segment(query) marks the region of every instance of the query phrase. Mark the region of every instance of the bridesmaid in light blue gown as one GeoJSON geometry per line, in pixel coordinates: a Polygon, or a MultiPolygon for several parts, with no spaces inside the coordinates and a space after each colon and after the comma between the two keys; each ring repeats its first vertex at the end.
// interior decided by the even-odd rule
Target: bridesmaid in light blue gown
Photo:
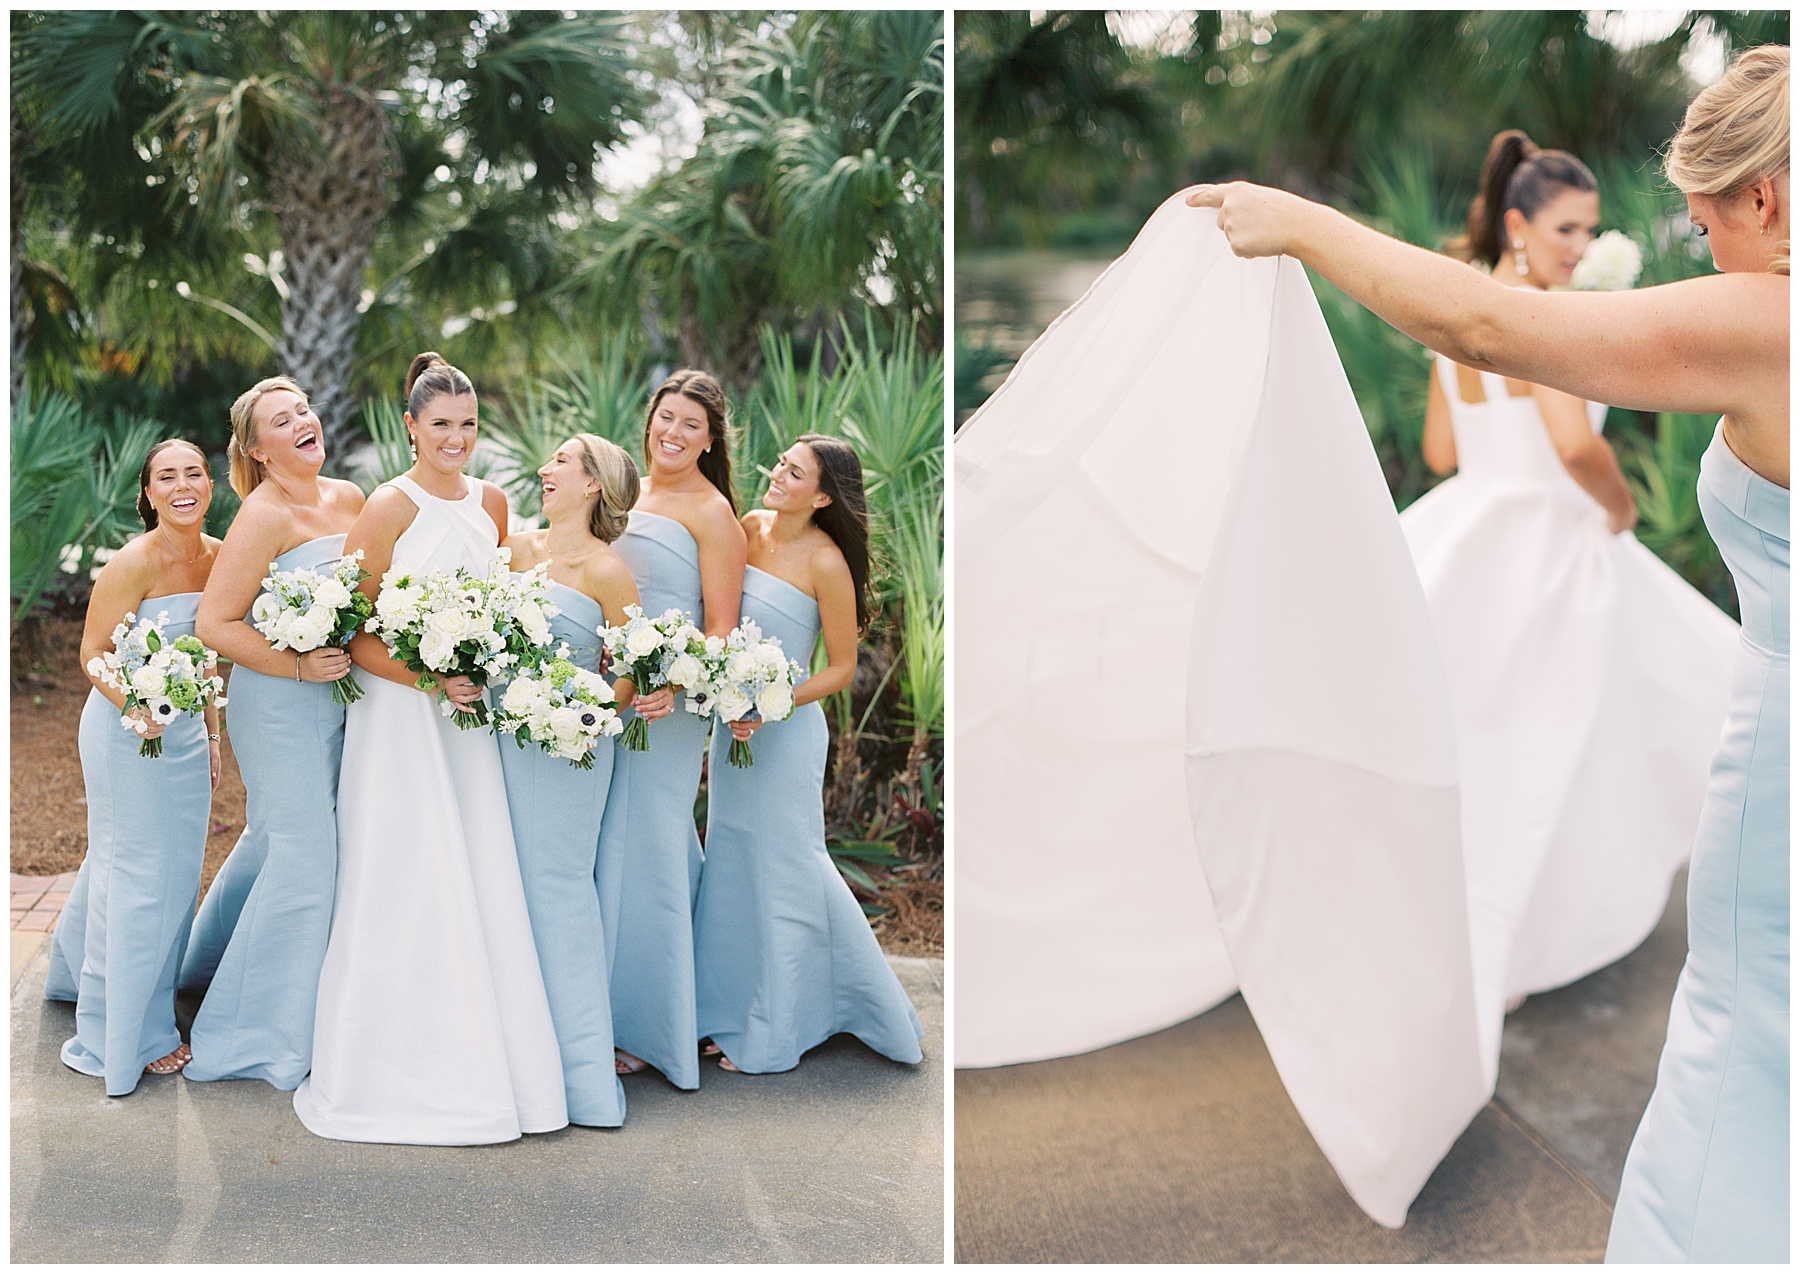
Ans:
{"type": "MultiPolygon", "coordinates": [[[[174,1019],[176,980],[198,891],[212,797],[221,770],[216,707],[208,707],[201,718],[183,714],[141,736],[121,725],[122,693],[95,683],[80,720],[79,747],[87,798],[89,848],[53,937],[45,996],[75,1002],[76,1034],[61,1047],[62,1061],[76,1071],[103,1078],[109,1098],[132,1093],[142,1073],[172,1074],[190,1060],[174,1019]],[[161,736],[161,757],[139,757],[141,739],[161,736]]],[[[193,635],[195,614],[220,544],[201,529],[213,490],[205,456],[192,443],[172,439],[153,446],[141,469],[138,507],[147,530],[119,550],[97,576],[89,602],[81,647],[82,665],[112,649],[112,632],[129,612],[141,619],[167,613],[166,636],[193,635]]]]}
{"type": "Polygon", "coordinates": [[[794,713],[783,721],[743,720],[714,732],[710,762],[706,865],[695,914],[698,1027],[725,1069],[755,1074],[795,1068],[804,1052],[843,1031],[897,1062],[920,1062],[923,1026],[826,848],[822,795],[829,735],[820,700],[849,686],[856,668],[858,634],[868,621],[865,591],[868,572],[868,527],[860,463],[854,449],[842,439],[806,434],[792,445],[772,472],[762,509],[744,515],[749,559],[742,610],[794,660],[807,667],[822,628],[829,666],[796,687],[794,713]],[[754,740],[752,766],[739,768],[727,761],[731,737],[754,740]]]}
{"type": "Polygon", "coordinates": [[[239,397],[232,408],[231,481],[244,501],[225,539],[198,613],[198,636],[232,662],[226,721],[246,791],[246,827],[201,903],[182,970],[181,989],[205,994],[189,1034],[193,1057],[185,1073],[193,1080],[260,1079],[285,1092],[296,1088],[310,1068],[315,1001],[329,930],[337,861],[336,798],[346,713],[329,684],[350,671],[349,655],[337,646],[306,652],[278,651],[247,622],[264,577],[273,571],[327,567],[342,557],[344,539],[365,501],[354,483],[318,476],[326,459],[321,428],[300,386],[284,376],[263,380],[239,397]]]}
{"type": "MultiPolygon", "coordinates": [[[[527,741],[499,740],[508,802],[530,922],[560,1052],[570,1123],[615,1128],[624,1122],[626,1098],[616,1069],[605,938],[595,874],[599,835],[614,770],[615,739],[602,736],[591,753],[593,768],[585,771],[527,741]]],[[[552,648],[565,643],[576,666],[599,671],[601,626],[625,623],[624,608],[640,600],[629,571],[610,545],[620,537],[639,488],[637,469],[625,451],[596,435],[580,434],[562,444],[540,470],[546,529],[515,533],[507,539],[515,572],[550,563],[547,597],[560,611],[551,620],[552,648]]],[[[628,707],[636,691],[628,678],[613,684],[620,708],[628,707]]],[[[496,706],[503,703],[507,684],[498,682],[489,692],[496,706]]]]}
{"type": "MultiPolygon", "coordinates": [[[[601,829],[596,873],[605,932],[619,1072],[632,1073],[651,1065],[679,1088],[696,1089],[699,1079],[694,990],[692,907],[701,876],[701,851],[693,811],[706,750],[709,718],[676,710],[674,692],[668,686],[639,698],[633,709],[650,723],[648,751],[617,750],[613,783],[601,829]]],[[[647,415],[644,444],[647,471],[627,529],[614,546],[635,579],[645,613],[654,617],[670,607],[682,609],[709,635],[725,636],[738,622],[746,550],[731,491],[728,402],[718,382],[704,372],[682,369],[657,387],[647,415]]]]}
{"type": "Polygon", "coordinates": [[[1790,52],[1784,45],[1742,51],[1721,77],[1696,95],[1666,150],[1665,168],[1719,273],[1621,293],[1560,294],[1511,289],[1296,196],[1243,183],[1199,187],[1187,203],[1218,209],[1217,222],[1239,256],[1292,255],[1395,326],[1453,360],[1624,408],[1719,415],[1719,431],[1703,462],[1699,490],[1704,517],[1738,583],[1743,620],[1728,716],[1701,815],[1689,876],[1689,958],[1678,984],[1655,1091],[1627,1158],[1608,1243],[1608,1261],[1781,1262],[1788,1258],[1788,799],[1788,489],[1790,473],[1790,52]]]}

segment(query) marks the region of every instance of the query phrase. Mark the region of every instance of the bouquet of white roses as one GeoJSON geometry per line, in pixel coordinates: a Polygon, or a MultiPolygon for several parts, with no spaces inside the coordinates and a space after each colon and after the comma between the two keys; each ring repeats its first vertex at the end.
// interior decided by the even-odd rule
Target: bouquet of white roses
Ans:
{"type": "MultiPolygon", "coordinates": [[[[726,638],[724,652],[712,682],[712,711],[724,723],[740,720],[754,712],[768,722],[785,720],[794,711],[794,688],[805,675],[799,663],[787,658],[777,637],[763,637],[757,624],[746,618],[726,638]]],[[[734,739],[727,755],[732,764],[741,768],[754,765],[749,741],[734,739]]]]}
{"type": "MultiPolygon", "coordinates": [[[[126,695],[121,725],[145,735],[149,721],[167,726],[179,714],[200,715],[208,704],[225,705],[224,680],[210,672],[218,657],[192,635],[168,639],[162,630],[169,620],[165,611],[152,620],[140,620],[130,612],[112,633],[114,650],[90,660],[86,670],[99,682],[126,695]],[[148,721],[129,715],[133,708],[142,710],[148,721]]],[[[144,739],[138,752],[141,757],[154,758],[162,755],[162,739],[144,739]]]]}
{"type": "MultiPolygon", "coordinates": [[[[626,606],[627,623],[598,629],[617,675],[631,678],[641,696],[670,685],[688,691],[688,710],[702,716],[707,712],[711,668],[723,648],[722,638],[709,638],[693,625],[687,613],[673,607],[655,619],[647,618],[639,605],[626,606]]],[[[647,723],[635,715],[621,741],[629,750],[644,751],[649,747],[647,723]]]]}
{"type": "Polygon", "coordinates": [[[462,675],[481,685],[519,665],[525,653],[550,641],[549,619],[558,609],[543,598],[547,563],[521,575],[508,575],[503,568],[511,553],[499,549],[482,577],[465,568],[421,574],[391,570],[384,575],[368,630],[383,640],[391,657],[419,675],[414,685],[427,692],[436,686],[441,711],[463,729],[488,726],[490,720],[484,704],[477,698],[468,711],[458,711],[442,688],[442,679],[462,675]]]}
{"type": "MultiPolygon", "coordinates": [[[[330,645],[344,646],[374,611],[374,603],[356,588],[369,574],[361,568],[362,549],[325,570],[305,569],[272,573],[262,581],[264,591],[252,606],[252,626],[271,643],[273,649],[304,653],[330,645]]],[[[345,706],[362,698],[364,691],[349,672],[331,684],[333,697],[345,706]]]]}
{"type": "Polygon", "coordinates": [[[1621,231],[1611,229],[1592,241],[1574,270],[1571,281],[1573,287],[1580,290],[1627,290],[1633,287],[1642,271],[1643,253],[1637,242],[1621,231]]]}
{"type": "Polygon", "coordinates": [[[568,760],[581,770],[593,769],[592,751],[600,738],[620,735],[624,727],[614,706],[614,691],[598,673],[577,667],[569,658],[569,647],[564,643],[552,656],[537,659],[522,667],[507,687],[494,724],[497,734],[512,735],[522,749],[529,738],[551,754],[568,760]]]}

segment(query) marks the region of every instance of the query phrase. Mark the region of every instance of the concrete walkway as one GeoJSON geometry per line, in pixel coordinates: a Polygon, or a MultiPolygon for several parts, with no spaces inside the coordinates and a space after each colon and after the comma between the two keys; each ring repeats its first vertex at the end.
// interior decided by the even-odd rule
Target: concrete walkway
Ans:
{"type": "Polygon", "coordinates": [[[1352,1203],[1295,1112],[1241,997],[1166,1031],[1079,1056],[1001,1068],[959,1071],[955,1075],[956,1260],[977,1262],[1591,1262],[1601,1260],[1627,1146],[1651,1092],[1675,982],[1686,951],[1684,872],[1656,932],[1631,956],[1575,984],[1531,999],[1506,1024],[1497,1094],[1437,1168],[1400,1230],[1384,1230],[1352,1203]]]}
{"type": "Polygon", "coordinates": [[[16,1262],[431,1262],[941,1262],[944,1248],[943,961],[890,957],[926,1025],[925,1063],[913,1068],[886,1061],[846,1035],[827,1042],[786,1075],[737,1077],[704,1065],[700,1092],[684,1094],[651,1073],[626,1079],[629,1119],[621,1130],[572,1128],[495,1147],[431,1148],[342,1143],[311,1136],[292,1113],[291,1097],[260,1082],[190,1083],[178,1077],[146,1077],[132,1096],[109,1101],[97,1081],[63,1067],[57,1049],[73,1030],[73,1007],[41,999],[47,957],[42,930],[29,933],[29,958],[19,967],[20,931],[15,928],[12,1009],[11,1259],[16,1262]]]}

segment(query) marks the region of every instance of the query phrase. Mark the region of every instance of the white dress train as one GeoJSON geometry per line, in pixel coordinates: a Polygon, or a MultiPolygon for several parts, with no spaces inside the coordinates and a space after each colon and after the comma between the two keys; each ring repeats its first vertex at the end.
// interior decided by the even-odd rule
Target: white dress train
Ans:
{"type": "Polygon", "coordinates": [[[1296,1107],[1354,1200],[1377,1222],[1393,1227],[1488,1095],[1478,1056],[1449,693],[1425,601],[1364,426],[1304,272],[1293,260],[1238,261],[1208,212],[1186,208],[1179,194],[1158,209],[1127,253],[1029,349],[1001,388],[957,440],[957,1066],[994,1065],[1079,1052],[1173,1024],[1241,989],[1296,1107]],[[1107,710],[1087,710],[1103,688],[1107,710]]]}
{"type": "MultiPolygon", "coordinates": [[[[331,934],[319,990],[311,1074],[294,1093],[294,1109],[307,1128],[319,1136],[355,1141],[449,1145],[493,1143],[564,1127],[567,1115],[560,1058],[525,903],[496,739],[487,729],[463,731],[441,715],[433,696],[383,679],[363,675],[365,697],[348,709],[338,808],[339,869],[331,934]]],[[[463,500],[439,500],[404,476],[394,482],[420,509],[393,549],[393,565],[404,570],[487,569],[498,539],[473,479],[463,500]]]]}
{"type": "MultiPolygon", "coordinates": [[[[1414,502],[1399,518],[1419,570],[1449,675],[1461,758],[1464,848],[1483,1061],[1490,1086],[1497,1072],[1504,1005],[1509,998],[1565,985],[1622,957],[1641,943],[1663,915],[1672,877],[1689,856],[1727,708],[1738,626],[1628,533],[1610,534],[1602,508],[1563,470],[1529,386],[1439,358],[1433,370],[1446,397],[1457,447],[1458,473],[1414,502]]],[[[1606,408],[1590,403],[1589,424],[1599,432],[1606,408]]]]}

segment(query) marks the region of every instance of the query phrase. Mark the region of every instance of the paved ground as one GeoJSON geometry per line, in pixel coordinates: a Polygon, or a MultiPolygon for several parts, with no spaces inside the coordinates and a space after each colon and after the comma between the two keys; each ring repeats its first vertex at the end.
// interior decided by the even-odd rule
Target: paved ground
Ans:
{"type": "Polygon", "coordinates": [[[956,1256],[959,1261],[1446,1262],[1588,1262],[1601,1260],[1626,1149],[1650,1094],[1675,981],[1685,955],[1685,873],[1655,934],[1626,959],[1571,986],[1532,999],[1506,1022],[1498,1093],[1445,1158],[1397,1232],[1379,1228],[1354,1206],[1299,1120],[1241,997],[1163,1032],[1080,1056],[1002,1068],[960,1071],[955,1075],[956,1256]]]}
{"type": "Polygon", "coordinates": [[[927,1026],[926,1062],[915,1068],[888,1062],[846,1036],[827,1042],[785,1076],[733,1076],[705,1066],[699,1093],[681,1093],[651,1073],[626,1080],[629,1118],[623,1130],[570,1129],[492,1147],[436,1148],[359,1145],[315,1138],[298,1123],[287,1095],[258,1082],[190,1083],[177,1077],[146,1077],[132,1096],[109,1101],[97,1081],[62,1067],[56,1051],[73,1029],[73,1006],[43,1001],[44,933],[13,930],[11,1256],[15,1262],[278,1261],[662,1262],[940,1262],[944,1247],[943,961],[890,957],[927,1026]]]}

